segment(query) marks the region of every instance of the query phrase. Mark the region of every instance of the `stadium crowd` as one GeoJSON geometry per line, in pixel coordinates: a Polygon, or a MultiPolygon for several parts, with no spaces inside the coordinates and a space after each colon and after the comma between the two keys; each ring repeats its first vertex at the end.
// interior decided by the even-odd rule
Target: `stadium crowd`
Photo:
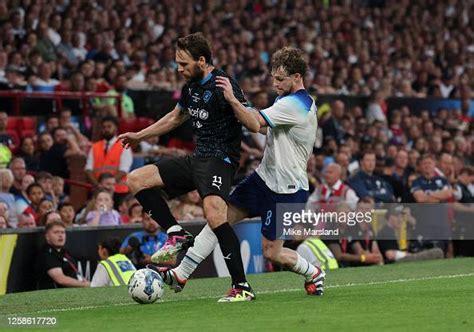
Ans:
{"type": "MultiPolygon", "coordinates": [[[[312,190],[308,206],[317,210],[318,204],[337,198],[353,206],[360,203],[474,202],[474,174],[473,170],[474,134],[469,107],[474,94],[474,6],[467,1],[281,1],[138,1],[116,0],[91,1],[67,0],[60,1],[0,0],[0,90],[102,92],[112,96],[122,95],[122,118],[135,118],[134,102],[127,94],[127,90],[167,90],[179,95],[183,81],[176,71],[173,44],[177,37],[199,30],[211,39],[215,51],[213,63],[238,79],[245,93],[257,109],[266,107],[272,94],[268,60],[275,50],[286,45],[298,46],[307,52],[310,66],[304,82],[315,96],[323,94],[370,96],[370,104],[348,107],[340,98],[320,106],[318,140],[307,168],[312,190]],[[462,99],[461,109],[441,109],[436,113],[404,107],[389,109],[386,100],[390,97],[440,97],[462,99]]],[[[190,153],[191,141],[177,146],[163,146],[155,139],[144,142],[133,152],[121,149],[117,137],[119,126],[115,99],[92,98],[89,102],[93,113],[96,138],[92,136],[77,111],[79,104],[71,102],[60,113],[40,112],[32,132],[22,137],[17,147],[7,128],[10,115],[0,109],[0,167],[0,228],[26,228],[46,225],[51,220],[60,220],[67,225],[114,225],[145,222],[141,207],[124,186],[124,177],[132,168],[137,157],[150,159],[190,153]],[[87,160],[84,171],[94,191],[91,201],[77,212],[68,199],[69,187],[64,180],[70,178],[70,163],[75,157],[87,160]]],[[[241,167],[237,178],[242,178],[256,168],[263,155],[265,136],[244,131],[241,167]]],[[[203,213],[198,195],[194,192],[169,203],[176,218],[183,220],[202,218],[203,213]]],[[[389,258],[382,252],[383,258],[364,256],[363,262],[378,263],[389,258]]],[[[355,260],[362,261],[360,252],[355,260]]],[[[390,212],[387,218],[398,214],[390,212]]]]}
{"type": "Polygon", "coordinates": [[[387,1],[182,1],[50,1],[46,2],[2,0],[0,4],[0,33],[2,41],[0,52],[0,80],[5,88],[26,88],[34,90],[71,89],[75,91],[95,86],[95,90],[105,92],[114,87],[116,91],[123,89],[123,83],[130,87],[176,90],[181,86],[182,80],[175,71],[173,41],[179,36],[200,30],[210,37],[216,51],[214,63],[241,81],[245,92],[251,93],[271,86],[268,74],[270,55],[277,49],[285,45],[301,46],[309,55],[310,69],[306,78],[306,86],[315,93],[328,94],[370,95],[378,92],[384,96],[436,96],[469,99],[473,95],[474,47],[472,20],[474,7],[467,1],[453,0],[442,2],[432,0],[391,2],[387,1]]]}

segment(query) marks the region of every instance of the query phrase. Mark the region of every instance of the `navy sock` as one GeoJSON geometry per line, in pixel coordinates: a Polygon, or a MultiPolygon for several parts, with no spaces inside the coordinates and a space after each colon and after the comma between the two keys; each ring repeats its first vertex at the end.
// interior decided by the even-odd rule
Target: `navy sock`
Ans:
{"type": "Polygon", "coordinates": [[[160,190],[153,188],[140,190],[135,196],[142,206],[143,206],[144,212],[148,213],[152,219],[154,219],[163,229],[168,230],[169,228],[178,224],[176,220],[173,216],[166,202],[162,196],[160,190]]]}
{"type": "Polygon", "coordinates": [[[235,286],[242,283],[246,283],[246,279],[241,256],[240,247],[240,243],[234,231],[228,222],[226,222],[213,230],[218,240],[226,264],[230,274],[232,278],[232,284],[235,286]]]}

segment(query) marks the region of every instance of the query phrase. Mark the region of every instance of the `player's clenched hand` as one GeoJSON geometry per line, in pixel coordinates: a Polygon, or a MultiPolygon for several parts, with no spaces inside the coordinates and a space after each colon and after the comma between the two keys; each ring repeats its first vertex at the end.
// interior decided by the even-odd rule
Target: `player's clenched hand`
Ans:
{"type": "Polygon", "coordinates": [[[118,139],[122,141],[122,143],[123,147],[127,149],[127,148],[134,147],[139,144],[141,140],[139,137],[138,133],[130,132],[126,132],[128,133],[124,133],[118,136],[118,139]]]}
{"type": "Polygon", "coordinates": [[[222,89],[223,91],[224,96],[227,101],[230,102],[236,99],[234,95],[232,85],[227,77],[220,76],[216,76],[216,86],[222,89]]]}

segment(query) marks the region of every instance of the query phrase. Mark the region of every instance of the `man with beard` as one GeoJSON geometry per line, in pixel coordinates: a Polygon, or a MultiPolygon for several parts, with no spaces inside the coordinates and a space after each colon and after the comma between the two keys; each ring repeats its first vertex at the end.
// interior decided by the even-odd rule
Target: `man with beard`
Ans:
{"type": "Polygon", "coordinates": [[[119,202],[123,196],[127,194],[129,190],[126,181],[126,175],[130,170],[133,161],[132,152],[128,149],[124,149],[121,143],[117,138],[118,122],[116,118],[111,116],[102,118],[101,124],[102,140],[95,142],[90,150],[87,161],[85,170],[89,180],[95,187],[99,187],[99,177],[104,173],[110,173],[115,177],[116,181],[114,195],[114,201],[119,202]]]}
{"type": "MultiPolygon", "coordinates": [[[[128,183],[132,192],[148,214],[153,218],[167,231],[168,241],[152,257],[153,263],[165,262],[175,258],[178,252],[186,249],[193,245],[193,236],[179,225],[171,213],[167,203],[158,190],[162,191],[171,199],[197,189],[203,201],[203,209],[208,223],[219,243],[232,280],[232,287],[227,296],[221,298],[221,302],[254,300],[255,296],[246,279],[240,251],[240,242],[227,219],[228,199],[234,175],[240,161],[241,126],[249,123],[240,123],[217,81],[218,76],[228,77],[226,73],[212,66],[212,51],[208,41],[200,32],[177,39],[176,60],[178,71],[187,82],[182,89],[180,99],[173,110],[155,123],[137,133],[129,132],[119,136],[125,147],[135,146],[145,139],[156,136],[161,136],[180,126],[188,119],[192,119],[194,131],[197,137],[195,150],[191,156],[163,159],[154,165],[147,165],[136,170],[129,174],[128,183]]],[[[236,81],[230,78],[230,88],[243,107],[248,107],[248,103],[236,81]]]]}
{"type": "MultiPolygon", "coordinates": [[[[284,217],[277,209],[278,204],[285,204],[285,214],[290,210],[299,213],[308,199],[309,182],[307,172],[307,164],[313,150],[317,128],[316,106],[313,99],[305,89],[303,81],[307,68],[304,51],[291,47],[284,47],[273,54],[271,60],[273,86],[278,95],[273,105],[258,112],[247,108],[237,97],[229,77],[216,77],[217,87],[221,87],[225,98],[232,107],[235,115],[243,125],[252,132],[266,132],[267,139],[263,159],[255,171],[237,185],[230,195],[227,218],[228,222],[235,223],[247,218],[260,217],[262,221],[261,227],[263,256],[272,262],[284,266],[293,272],[304,277],[304,287],[308,295],[321,296],[323,293],[325,274],[320,268],[311,264],[297,252],[284,246],[284,217]]],[[[194,246],[189,249],[178,267],[158,270],[163,280],[177,292],[182,290],[190,276],[201,262],[212,253],[219,240],[207,224],[195,238],[194,246]]],[[[231,293],[223,301],[234,301],[231,293]]]]}

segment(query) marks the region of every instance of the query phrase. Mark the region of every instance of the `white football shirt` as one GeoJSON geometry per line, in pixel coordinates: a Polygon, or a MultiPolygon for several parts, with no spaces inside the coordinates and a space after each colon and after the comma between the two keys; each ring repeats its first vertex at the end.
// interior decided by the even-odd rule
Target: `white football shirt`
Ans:
{"type": "Polygon", "coordinates": [[[312,152],[316,137],[317,125],[316,107],[313,98],[303,89],[296,92],[276,99],[274,104],[270,107],[260,111],[260,113],[268,123],[267,142],[262,161],[256,172],[273,192],[283,194],[294,193],[302,189],[309,190],[307,171],[307,162],[312,152]]]}

